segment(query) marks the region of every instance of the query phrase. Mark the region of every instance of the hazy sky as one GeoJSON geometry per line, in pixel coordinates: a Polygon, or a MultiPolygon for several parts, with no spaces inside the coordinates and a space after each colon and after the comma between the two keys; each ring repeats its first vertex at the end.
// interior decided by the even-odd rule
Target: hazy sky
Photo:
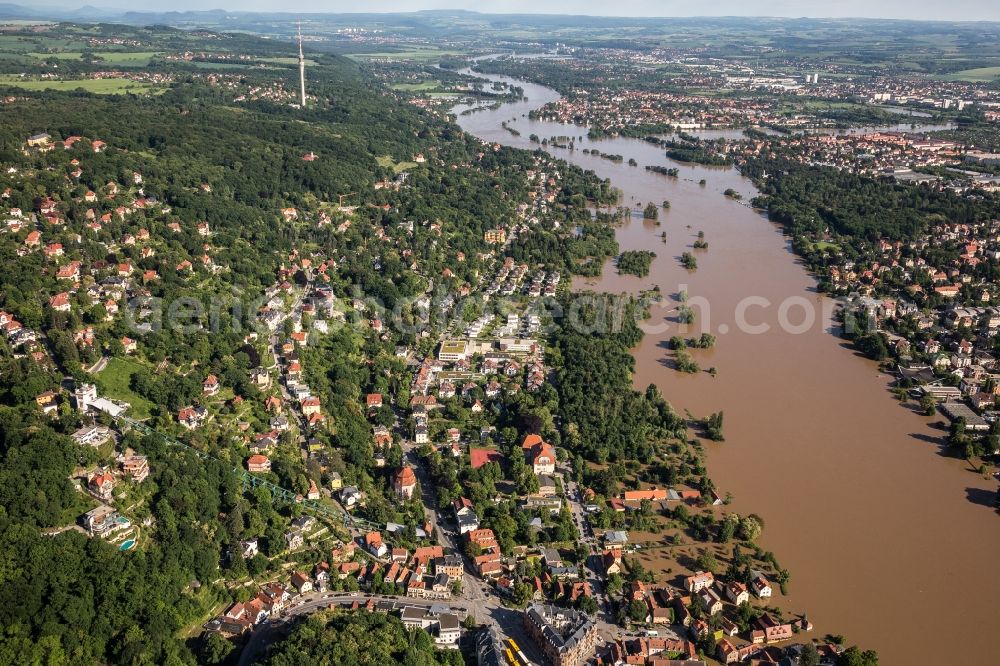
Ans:
{"type": "MultiPolygon", "coordinates": [[[[467,0],[265,0],[97,0],[80,0],[78,4],[137,9],[175,10],[219,8],[248,11],[285,11],[321,12],[408,11],[424,9],[467,9],[482,12],[584,14],[608,16],[714,16],[854,17],[962,20],[1000,20],[1000,0],[951,0],[946,2],[926,0],[716,0],[709,2],[662,0],[481,0],[472,3],[467,0]]],[[[43,4],[73,5],[73,0],[49,0],[43,4]]],[[[20,0],[20,4],[33,4],[20,0]]]]}

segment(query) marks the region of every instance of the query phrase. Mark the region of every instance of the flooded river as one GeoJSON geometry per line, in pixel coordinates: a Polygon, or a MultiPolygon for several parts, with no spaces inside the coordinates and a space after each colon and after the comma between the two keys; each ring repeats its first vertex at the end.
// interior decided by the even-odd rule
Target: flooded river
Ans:
{"type": "Polygon", "coordinates": [[[709,471],[721,491],[735,494],[734,511],[759,513],[767,522],[760,542],[791,572],[790,607],[806,611],[820,632],[844,633],[850,642],[878,649],[884,665],[927,664],[944,655],[964,664],[993,664],[1000,582],[994,571],[1000,550],[1000,518],[990,505],[997,484],[971,472],[967,464],[943,456],[936,422],[899,405],[887,389],[890,379],[846,347],[835,333],[828,300],[820,295],[777,228],[747,206],[722,196],[728,187],[752,198],[754,187],[734,170],[674,163],[652,145],[628,138],[588,142],[585,128],[527,120],[526,112],[559,97],[552,89],[499,77],[523,88],[528,100],[457,117],[463,129],[487,140],[534,150],[528,135],[578,137],[575,151],[550,147],[552,154],[611,179],[632,207],[669,199],[671,210],[661,212],[659,226],[635,216],[617,232],[622,249],[650,249],[658,253],[648,278],[619,276],[611,263],[600,280],[577,281],[577,287],[613,292],[634,291],[656,284],[669,296],[685,290],[699,318],[687,337],[707,330],[718,337],[716,349],[692,353],[703,369],[715,366],[719,375],[687,375],[674,370],[664,341],[678,333],[672,297],[654,310],[642,344],[635,350],[637,387],[655,383],[677,410],[701,416],[723,409],[725,444],[707,444],[709,471]],[[638,168],[581,153],[587,147],[637,160],[638,168]],[[680,178],[668,178],[643,170],[646,165],[678,167],[680,178]],[[678,262],[684,250],[697,254],[698,270],[688,273],[678,262]],[[691,250],[698,232],[704,231],[708,250],[691,250]],[[516,137],[500,126],[504,120],[521,134],[516,137]]]}

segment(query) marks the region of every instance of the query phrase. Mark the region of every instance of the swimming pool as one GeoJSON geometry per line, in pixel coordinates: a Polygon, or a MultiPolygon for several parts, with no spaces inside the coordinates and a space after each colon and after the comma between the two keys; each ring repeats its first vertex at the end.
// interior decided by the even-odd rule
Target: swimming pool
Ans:
{"type": "Polygon", "coordinates": [[[129,550],[133,548],[136,543],[134,539],[128,539],[119,546],[119,550],[124,552],[129,550]]]}

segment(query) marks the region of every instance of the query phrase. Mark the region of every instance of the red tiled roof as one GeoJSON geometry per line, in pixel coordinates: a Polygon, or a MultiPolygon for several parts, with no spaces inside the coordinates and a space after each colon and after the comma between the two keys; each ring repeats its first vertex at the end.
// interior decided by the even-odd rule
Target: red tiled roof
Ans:
{"type": "Polygon", "coordinates": [[[532,449],[535,445],[543,443],[543,440],[540,435],[536,434],[530,434],[526,435],[522,442],[522,449],[532,449]]]}
{"type": "Polygon", "coordinates": [[[490,462],[499,462],[502,458],[502,454],[498,451],[490,449],[474,448],[470,449],[471,466],[475,469],[479,468],[490,462]]]}
{"type": "Polygon", "coordinates": [[[412,469],[408,466],[403,466],[397,473],[395,479],[396,484],[401,487],[412,486],[416,484],[416,478],[412,469]]]}

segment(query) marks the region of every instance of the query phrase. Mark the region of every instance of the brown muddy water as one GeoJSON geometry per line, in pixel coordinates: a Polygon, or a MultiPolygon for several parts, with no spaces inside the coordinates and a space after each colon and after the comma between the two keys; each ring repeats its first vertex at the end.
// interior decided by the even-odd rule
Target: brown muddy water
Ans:
{"type": "MultiPolygon", "coordinates": [[[[883,665],[926,664],[943,655],[965,664],[994,664],[1000,582],[994,571],[1000,551],[1000,517],[991,506],[997,483],[973,473],[966,463],[944,456],[936,422],[900,405],[887,390],[891,378],[879,373],[875,364],[853,353],[836,334],[829,300],[816,293],[815,283],[796,259],[779,230],[758,213],[721,193],[731,187],[751,199],[754,187],[733,170],[674,163],[650,144],[626,138],[593,142],[583,139],[575,151],[553,148],[549,152],[609,179],[624,192],[624,205],[671,201],[658,226],[635,216],[617,232],[621,249],[650,249],[657,253],[649,277],[619,276],[610,262],[600,280],[576,281],[575,287],[618,293],[659,285],[666,297],[645,325],[646,337],[635,351],[638,388],[655,382],[675,408],[701,417],[723,409],[725,443],[707,443],[709,472],[721,491],[734,493],[734,511],[760,514],[766,522],[761,542],[791,573],[788,606],[806,612],[822,633],[843,633],[849,642],[879,651],[883,665]],[[707,330],[719,338],[715,349],[692,353],[703,369],[715,367],[719,374],[686,375],[672,368],[672,354],[663,343],[678,333],[673,295],[685,290],[699,318],[687,333],[688,338],[707,330]],[[651,164],[679,167],[681,177],[673,179],[644,171],[651,164]],[[625,157],[619,164],[580,152],[584,146],[625,157]],[[698,269],[690,273],[679,265],[684,250],[696,254],[698,269]],[[692,250],[698,231],[704,231],[708,250],[692,250]],[[626,165],[629,157],[636,158],[639,168],[626,165]]],[[[461,127],[482,139],[532,149],[528,135],[586,137],[585,128],[527,120],[526,112],[558,97],[552,89],[518,81],[528,100],[458,117],[461,127]],[[505,120],[522,134],[517,138],[499,125],[505,120]]]]}

